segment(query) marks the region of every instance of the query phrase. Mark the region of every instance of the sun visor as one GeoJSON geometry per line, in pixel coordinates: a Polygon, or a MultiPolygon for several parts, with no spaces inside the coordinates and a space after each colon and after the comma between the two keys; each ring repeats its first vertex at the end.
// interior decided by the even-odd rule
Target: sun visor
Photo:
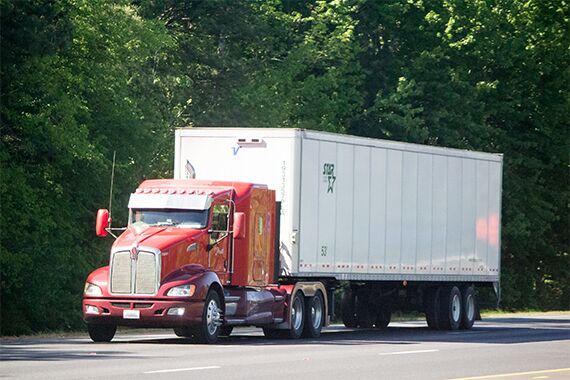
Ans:
{"type": "Polygon", "coordinates": [[[131,209],[176,209],[199,210],[209,209],[213,200],[209,195],[191,195],[169,194],[142,194],[134,193],[131,194],[128,206],[131,209]]]}

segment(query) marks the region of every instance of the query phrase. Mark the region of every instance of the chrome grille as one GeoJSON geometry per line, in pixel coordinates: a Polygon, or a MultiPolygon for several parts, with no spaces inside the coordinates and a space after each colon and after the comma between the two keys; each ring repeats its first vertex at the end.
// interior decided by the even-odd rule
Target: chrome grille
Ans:
{"type": "Polygon", "coordinates": [[[151,253],[144,252],[140,252],[136,264],[135,293],[138,294],[153,294],[156,288],[157,270],[155,263],[155,255],[151,253]]]}
{"type": "Polygon", "coordinates": [[[132,274],[130,252],[117,252],[113,255],[113,259],[111,265],[111,293],[131,293],[131,274],[132,274]]]}
{"type": "Polygon", "coordinates": [[[110,287],[111,293],[118,294],[155,294],[158,288],[160,260],[160,256],[150,252],[139,251],[136,260],[133,260],[129,251],[117,251],[112,256],[110,274],[110,287]]]}

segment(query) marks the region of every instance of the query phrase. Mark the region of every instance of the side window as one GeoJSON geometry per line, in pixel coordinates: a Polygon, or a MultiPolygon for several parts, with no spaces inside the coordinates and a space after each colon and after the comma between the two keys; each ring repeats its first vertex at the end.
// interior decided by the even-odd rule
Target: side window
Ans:
{"type": "Polygon", "coordinates": [[[229,206],[223,204],[213,205],[212,214],[212,231],[210,238],[211,242],[214,242],[226,236],[228,228],[228,224],[229,206]]]}

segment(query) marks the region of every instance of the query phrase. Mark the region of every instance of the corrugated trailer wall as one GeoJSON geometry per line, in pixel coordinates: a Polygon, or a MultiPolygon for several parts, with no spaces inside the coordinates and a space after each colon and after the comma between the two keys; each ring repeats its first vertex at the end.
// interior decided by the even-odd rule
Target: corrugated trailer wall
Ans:
{"type": "Polygon", "coordinates": [[[366,280],[479,281],[496,282],[499,276],[502,155],[492,154],[302,130],[257,128],[186,128],[177,130],[175,169],[175,178],[186,178],[189,164],[195,170],[197,178],[246,181],[266,184],[277,192],[277,200],[282,201],[281,232],[282,274],[306,277],[335,277],[339,279],[366,280]]]}
{"type": "Polygon", "coordinates": [[[448,280],[497,281],[499,271],[501,171],[502,162],[500,156],[416,145],[391,143],[386,148],[365,144],[374,140],[343,138],[333,142],[331,137],[323,138],[323,134],[307,132],[302,142],[301,163],[301,186],[299,275],[320,276],[331,274],[340,279],[365,280],[448,280]]]}

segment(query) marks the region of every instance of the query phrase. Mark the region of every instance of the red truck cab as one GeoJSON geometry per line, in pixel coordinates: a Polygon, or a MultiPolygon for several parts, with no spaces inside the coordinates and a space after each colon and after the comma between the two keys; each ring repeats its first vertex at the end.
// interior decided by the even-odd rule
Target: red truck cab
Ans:
{"type": "MultiPolygon", "coordinates": [[[[95,341],[111,341],[118,326],[163,327],[173,328],[177,335],[208,343],[216,340],[219,334],[230,333],[233,325],[255,325],[269,328],[290,325],[291,316],[298,312],[287,306],[294,291],[293,286],[277,286],[274,272],[276,223],[275,192],[265,186],[246,183],[170,179],[166,180],[147,180],[129,197],[129,225],[113,244],[110,255],[109,265],[96,270],[89,275],[86,282],[83,303],[83,312],[90,336],[95,341]]],[[[107,210],[99,210],[96,228],[97,234],[104,237],[107,233],[109,216],[107,210]]],[[[324,305],[324,288],[320,299],[324,305]]],[[[320,324],[325,323],[323,313],[320,324]]]]}

